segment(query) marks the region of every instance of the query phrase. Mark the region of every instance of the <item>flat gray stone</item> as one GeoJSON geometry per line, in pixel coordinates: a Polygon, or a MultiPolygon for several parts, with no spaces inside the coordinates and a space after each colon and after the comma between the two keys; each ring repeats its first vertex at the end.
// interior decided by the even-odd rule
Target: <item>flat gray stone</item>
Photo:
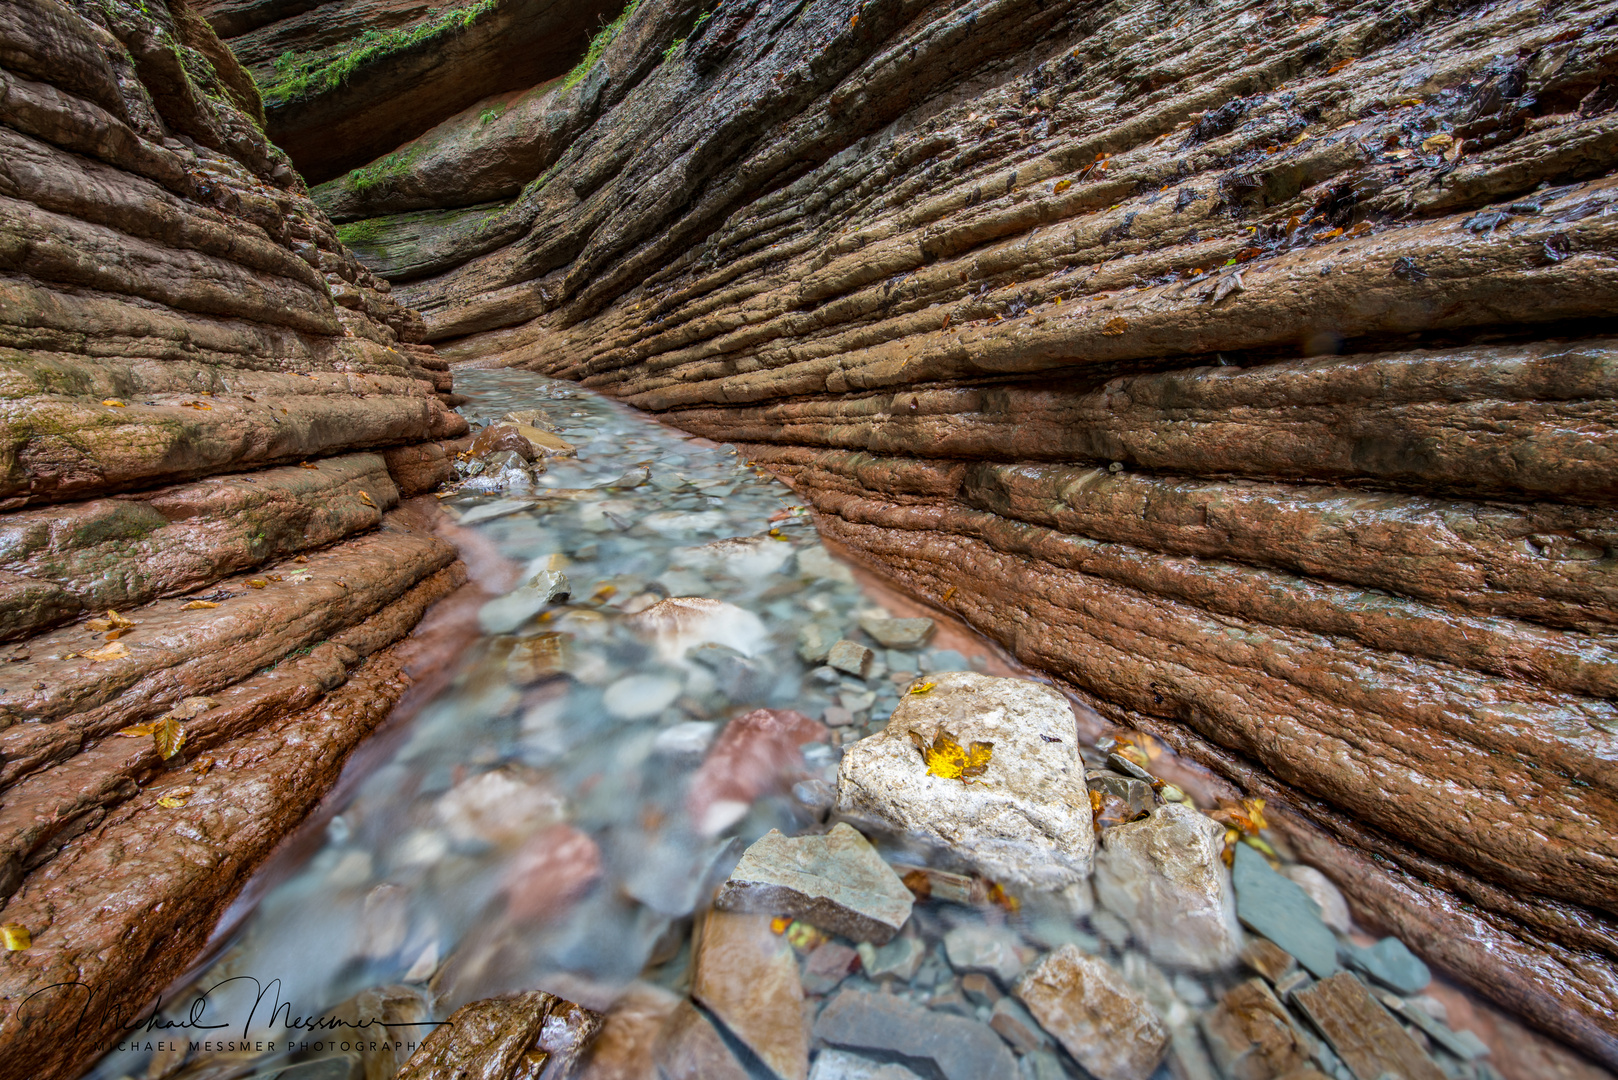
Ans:
{"type": "Polygon", "coordinates": [[[1417,957],[1397,938],[1387,937],[1368,947],[1346,944],[1340,949],[1340,957],[1348,966],[1368,976],[1377,982],[1401,994],[1417,994],[1431,982],[1431,973],[1423,961],[1417,957]]]}
{"type": "Polygon", "coordinates": [[[818,622],[810,622],[800,628],[798,636],[797,654],[806,663],[823,665],[833,645],[841,639],[841,632],[818,622]]]}
{"type": "Polygon", "coordinates": [[[1050,1038],[1022,1005],[1013,998],[1005,997],[994,1003],[988,1025],[1020,1054],[1025,1054],[1049,1049],[1051,1045],[1050,1038]]]}
{"type": "Polygon", "coordinates": [[[879,948],[867,942],[860,943],[859,950],[866,975],[873,980],[890,975],[902,981],[910,981],[926,958],[927,948],[924,942],[917,938],[905,936],[896,938],[879,948]]]}
{"type": "Polygon", "coordinates": [[[942,1075],[947,1080],[1004,1080],[1017,1075],[1016,1059],[994,1031],[980,1022],[933,1011],[891,995],[844,989],[828,1002],[814,1025],[813,1036],[833,1047],[913,1060],[925,1071],[942,1075]]]}
{"type": "Polygon", "coordinates": [[[867,616],[859,620],[861,629],[885,648],[911,650],[920,648],[930,639],[936,628],[934,620],[927,618],[898,619],[867,616]]]}
{"type": "Polygon", "coordinates": [[[1318,906],[1299,885],[1271,868],[1263,855],[1244,843],[1237,843],[1233,873],[1238,915],[1241,922],[1295,957],[1302,966],[1318,978],[1327,978],[1340,970],[1337,960],[1338,945],[1336,937],[1321,919],[1318,906]]]}
{"type": "Polygon", "coordinates": [[[888,943],[909,918],[913,904],[912,893],[863,836],[846,823],[840,823],[823,836],[786,837],[775,829],[749,847],[716,898],[715,906],[723,910],[794,916],[828,931],[860,941],[888,943]]]}
{"type": "Polygon", "coordinates": [[[1009,984],[1021,973],[1024,964],[1016,949],[1021,940],[1015,933],[1007,929],[975,924],[969,924],[948,931],[944,936],[944,945],[951,967],[958,973],[977,973],[992,974],[1003,983],[1009,984]]]}

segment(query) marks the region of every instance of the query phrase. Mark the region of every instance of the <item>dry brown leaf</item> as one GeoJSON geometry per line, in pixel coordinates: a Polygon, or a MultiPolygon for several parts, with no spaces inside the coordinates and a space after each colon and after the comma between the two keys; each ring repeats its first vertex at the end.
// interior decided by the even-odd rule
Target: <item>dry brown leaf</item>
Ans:
{"type": "Polygon", "coordinates": [[[1101,332],[1105,336],[1122,336],[1127,330],[1129,323],[1123,316],[1115,316],[1104,324],[1101,332]]]}
{"type": "Polygon", "coordinates": [[[7,923],[0,926],[0,939],[8,951],[23,951],[29,949],[32,943],[30,931],[20,923],[7,923]]]}
{"type": "Polygon", "coordinates": [[[189,767],[191,771],[200,776],[205,774],[215,767],[216,763],[215,759],[211,756],[202,756],[191,763],[189,767]]]}
{"type": "Polygon", "coordinates": [[[318,469],[318,465],[312,462],[304,461],[306,462],[300,462],[300,467],[313,470],[318,469]]]}
{"type": "Polygon", "coordinates": [[[1056,194],[1060,194],[1069,189],[1072,185],[1072,179],[1064,179],[1055,183],[1052,191],[1056,194]]]}
{"type": "Polygon", "coordinates": [[[183,610],[202,609],[210,609],[220,607],[219,603],[210,601],[200,600],[193,600],[183,606],[183,610]]]}
{"type": "Polygon", "coordinates": [[[194,788],[187,786],[174,789],[158,799],[158,805],[165,808],[174,809],[184,807],[191,796],[195,794],[194,788]]]}
{"type": "Polygon", "coordinates": [[[246,583],[250,588],[257,589],[263,589],[267,587],[268,583],[265,579],[259,578],[249,579],[246,583]]]}
{"type": "Polygon", "coordinates": [[[1452,146],[1455,140],[1453,136],[1447,133],[1439,133],[1422,140],[1421,149],[1429,153],[1445,150],[1452,146]]]}
{"type": "Polygon", "coordinates": [[[154,720],[130,726],[119,730],[116,734],[127,737],[147,737],[152,736],[159,722],[154,720]]]}
{"type": "Polygon", "coordinates": [[[362,490],[358,492],[358,497],[365,505],[374,507],[375,505],[370,495],[365,491],[362,490]]]}
{"type": "Polygon", "coordinates": [[[129,648],[120,642],[114,642],[99,648],[87,650],[83,653],[83,657],[94,662],[106,661],[129,656],[129,648]]]}
{"type": "Polygon", "coordinates": [[[921,752],[929,775],[936,775],[945,779],[960,779],[964,783],[969,782],[969,778],[983,775],[992,756],[993,743],[975,741],[964,749],[947,730],[938,729],[930,745],[916,730],[908,732],[911,740],[921,752]]]}
{"type": "Polygon", "coordinates": [[[204,696],[192,696],[185,698],[167,714],[182,720],[188,720],[220,704],[215,698],[204,696]]]}
{"type": "Polygon", "coordinates": [[[172,714],[159,720],[154,727],[153,734],[154,744],[162,760],[168,760],[178,754],[185,744],[186,736],[183,725],[172,714]]]}
{"type": "Polygon", "coordinates": [[[1355,62],[1354,58],[1349,58],[1336,62],[1328,68],[1327,74],[1332,75],[1341,71],[1355,62]]]}

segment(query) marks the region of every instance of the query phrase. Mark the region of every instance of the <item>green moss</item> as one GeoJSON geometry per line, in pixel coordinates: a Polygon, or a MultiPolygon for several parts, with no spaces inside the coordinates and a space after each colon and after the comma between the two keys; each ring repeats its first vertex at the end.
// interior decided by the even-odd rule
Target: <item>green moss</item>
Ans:
{"type": "Polygon", "coordinates": [[[381,239],[383,218],[371,218],[342,225],[337,228],[337,237],[346,246],[374,244],[381,239]]]}
{"type": "Polygon", "coordinates": [[[479,119],[480,125],[486,125],[497,119],[502,115],[506,107],[504,102],[485,108],[480,112],[479,119]]]}
{"type": "Polygon", "coordinates": [[[260,88],[267,104],[279,104],[310,97],[339,86],[359,67],[414,46],[460,32],[497,8],[499,0],[477,0],[469,5],[444,11],[415,25],[382,31],[367,29],[335,54],[300,55],[289,52],[284,53],[274,62],[275,82],[260,88]]]}
{"type": "Polygon", "coordinates": [[[585,55],[573,69],[563,78],[562,85],[564,89],[572,87],[582,80],[600,59],[605,50],[619,34],[642,0],[630,0],[630,2],[616,19],[606,25],[591,38],[585,55]]]}
{"type": "Polygon", "coordinates": [[[345,177],[345,185],[355,193],[363,192],[384,182],[407,173],[412,162],[423,150],[419,144],[391,153],[364,167],[354,170],[345,177]]]}
{"type": "Polygon", "coordinates": [[[677,38],[666,49],[663,54],[663,58],[664,62],[669,61],[685,43],[686,38],[677,38]]]}

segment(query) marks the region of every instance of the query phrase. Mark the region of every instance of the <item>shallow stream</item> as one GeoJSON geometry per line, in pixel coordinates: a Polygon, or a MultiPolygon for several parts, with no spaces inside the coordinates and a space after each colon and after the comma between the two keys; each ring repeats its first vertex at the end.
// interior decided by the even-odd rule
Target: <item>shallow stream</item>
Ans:
{"type": "MultiPolygon", "coordinates": [[[[395,1019],[440,1020],[460,1004],[491,995],[540,987],[603,1010],[636,979],[683,994],[690,984],[690,926],[747,845],[774,828],[790,835],[822,830],[843,744],[880,728],[909,684],[931,672],[1005,669],[990,647],[948,629],[915,649],[884,649],[858,629],[861,616],[884,616],[883,600],[826,550],[790,490],[725,447],[687,437],[592,392],[521,371],[465,370],[455,378],[474,426],[533,409],[578,455],[551,458],[542,474],[487,469],[440,503],[519,568],[518,583],[564,574],[571,599],[546,605],[531,587],[494,600],[482,609],[483,634],[466,649],[450,687],[387,738],[391,757],[369,763],[307,862],[264,894],[228,945],[164,1015],[185,1016],[204,991],[209,1014],[232,1024],[213,1038],[254,1041],[252,1047],[196,1052],[175,1072],[176,1055],[135,1050],[109,1055],[90,1074],[99,1080],[152,1076],[350,1080],[388,1068],[346,1031],[286,1031],[287,1017],[356,1016],[387,998],[395,1019]],[[727,721],[757,707],[791,709],[835,725],[759,785],[699,771],[705,754],[727,721]],[[666,597],[700,597],[725,603],[698,638],[675,644],[650,634],[635,615],[666,597]],[[799,658],[800,636],[806,626],[874,648],[877,658],[863,680],[799,658]]],[[[978,926],[1002,936],[1024,962],[1068,942],[1109,957],[1176,1025],[1176,1046],[1198,1012],[1246,974],[1167,975],[1130,948],[1128,931],[1102,911],[1087,919],[1038,896],[950,904],[935,897],[911,917],[915,957],[878,977],[857,969],[842,980],[975,1020],[990,1021],[1000,992],[982,980],[964,982],[941,943],[946,930],[978,926]]],[[[1020,1057],[1025,1077],[1074,1075],[1072,1063],[1046,1049],[1020,1057]]],[[[1214,1076],[1201,1051],[1187,1044],[1176,1059],[1195,1076],[1214,1076]]],[[[887,848],[889,858],[915,864],[928,853],[887,848]]],[[[407,1048],[430,1029],[391,1028],[407,1048]]]]}

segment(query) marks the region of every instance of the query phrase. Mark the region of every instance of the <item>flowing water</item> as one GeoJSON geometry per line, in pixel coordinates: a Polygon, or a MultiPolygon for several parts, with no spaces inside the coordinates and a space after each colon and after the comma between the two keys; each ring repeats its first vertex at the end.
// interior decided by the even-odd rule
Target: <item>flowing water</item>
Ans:
{"type": "MultiPolygon", "coordinates": [[[[467,1000],[539,987],[602,1009],[636,979],[684,992],[690,982],[690,925],[747,845],[773,828],[790,834],[821,830],[843,744],[880,728],[911,681],[932,671],[1003,670],[990,648],[957,633],[910,650],[882,650],[863,680],[799,659],[800,633],[807,625],[875,645],[857,630],[861,614],[883,614],[883,597],[867,590],[822,545],[791,491],[726,447],[687,437],[590,391],[521,371],[458,372],[464,414],[476,425],[531,409],[577,449],[577,458],[551,458],[544,473],[488,468],[440,503],[519,568],[518,583],[565,574],[572,599],[546,605],[543,593],[521,587],[483,606],[481,635],[467,647],[450,687],[381,742],[313,854],[260,898],[227,946],[163,1013],[186,1017],[204,992],[208,1018],[231,1025],[206,1037],[253,1044],[194,1052],[176,1076],[346,1080],[361,1073],[353,1048],[377,1032],[287,1030],[287,1018],[356,1017],[390,999],[394,1019],[439,1020],[467,1000]],[[728,720],[757,707],[790,709],[837,724],[765,783],[737,795],[737,779],[701,772],[704,755],[728,720]],[[698,640],[661,644],[634,615],[668,596],[719,600],[698,640]]],[[[877,982],[858,972],[847,980],[980,1021],[992,1015],[987,996],[966,996],[939,939],[948,930],[975,925],[1006,935],[1023,961],[1068,942],[1109,957],[1179,1030],[1239,975],[1167,977],[1130,949],[1119,920],[1031,898],[974,904],[918,903],[908,935],[919,958],[877,982]]],[[[96,1080],[164,1074],[164,1058],[137,1040],[93,1069],[96,1080]]],[[[1060,1076],[1072,1068],[1050,1053],[1023,1058],[1025,1076],[1060,1076]]],[[[406,1052],[429,1028],[393,1027],[406,1052]]],[[[889,856],[920,863],[928,853],[887,848],[889,856]]]]}

